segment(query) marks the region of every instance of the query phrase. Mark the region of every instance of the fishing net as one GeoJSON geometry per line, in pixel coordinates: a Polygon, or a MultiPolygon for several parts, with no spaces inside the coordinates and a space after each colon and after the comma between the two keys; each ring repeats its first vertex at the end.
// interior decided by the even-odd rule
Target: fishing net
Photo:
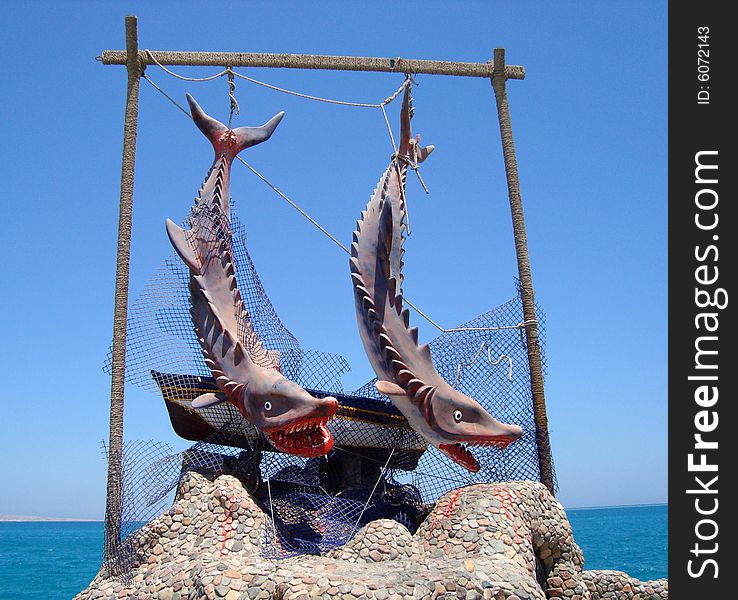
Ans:
{"type": "MultiPolygon", "coordinates": [[[[306,349],[282,323],[264,289],[247,248],[246,235],[232,200],[230,221],[222,217],[216,229],[229,239],[239,290],[257,337],[276,360],[282,373],[317,397],[334,396],[339,400],[338,412],[328,425],[336,444],[326,457],[306,459],[279,452],[228,403],[194,409],[191,402],[204,393],[219,391],[203,358],[189,314],[189,270],[175,253],[168,257],[129,307],[126,346],[126,382],[156,393],[164,401],[175,433],[196,444],[177,454],[156,443],[131,442],[124,445],[120,537],[105,549],[106,561],[116,574],[126,574],[137,559],[129,534],[158,514],[170,499],[184,473],[195,470],[211,478],[226,473],[237,477],[267,515],[261,546],[263,555],[278,558],[301,554],[323,554],[349,541],[366,523],[379,518],[395,519],[413,533],[443,493],[473,483],[527,479],[540,481],[538,437],[535,424],[520,290],[517,285],[512,299],[458,327],[440,334],[430,345],[435,366],[447,383],[476,400],[501,422],[520,425],[524,436],[507,447],[471,447],[481,469],[473,474],[447,458],[415,432],[391,401],[376,390],[373,380],[353,391],[343,389],[342,377],[350,368],[344,357],[321,350],[306,349]]],[[[545,316],[538,306],[539,341],[544,345],[545,316]]],[[[381,104],[371,106],[381,108],[399,94],[403,87],[381,104]]],[[[105,369],[110,372],[112,358],[109,354],[105,369]]]]}
{"type": "MultiPolygon", "coordinates": [[[[133,440],[125,443],[122,450],[121,461],[122,469],[120,513],[116,519],[106,513],[103,560],[110,574],[128,580],[131,575],[132,566],[141,562],[142,540],[133,543],[132,534],[162,512],[171,503],[168,495],[172,488],[172,482],[178,481],[181,471],[181,461],[177,455],[173,454],[169,445],[151,440],[133,440]]],[[[101,449],[107,462],[111,459],[108,447],[104,442],[101,449]]]]}
{"type": "MultiPolygon", "coordinates": [[[[243,419],[236,408],[226,403],[194,411],[189,403],[202,393],[218,390],[202,357],[189,314],[188,270],[174,253],[166,260],[129,308],[126,368],[126,381],[163,396],[176,433],[197,443],[183,453],[167,454],[157,444],[125,446],[123,466],[123,542],[114,549],[106,548],[106,559],[114,562],[119,573],[136,558],[124,542],[127,535],[159,513],[183,474],[191,469],[212,476],[225,473],[237,475],[268,515],[268,524],[262,535],[262,553],[276,558],[305,553],[324,553],[347,542],[365,523],[378,518],[393,518],[413,532],[439,497],[446,492],[472,483],[541,478],[524,329],[513,326],[524,321],[519,289],[511,300],[434,339],[430,344],[436,368],[448,383],[480,402],[499,421],[521,425],[525,435],[507,447],[474,447],[472,451],[482,468],[474,474],[457,465],[415,433],[389,399],[377,392],[372,380],[353,392],[344,390],[340,377],[350,369],[346,359],[333,353],[304,349],[280,320],[261,283],[246,246],[246,234],[231,203],[232,248],[238,285],[256,332],[267,349],[278,352],[281,372],[318,397],[333,395],[340,401],[337,416],[328,424],[336,444],[328,457],[307,459],[276,452],[258,431],[243,419]]],[[[545,316],[538,306],[539,333],[542,348],[545,340],[545,316]]]]}

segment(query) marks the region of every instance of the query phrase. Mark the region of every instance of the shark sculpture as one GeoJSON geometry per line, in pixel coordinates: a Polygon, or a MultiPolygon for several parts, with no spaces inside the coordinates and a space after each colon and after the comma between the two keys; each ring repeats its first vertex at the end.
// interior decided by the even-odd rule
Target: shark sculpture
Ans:
{"type": "Polygon", "coordinates": [[[232,130],[205,113],[188,93],[187,98],[195,124],[210,141],[215,151],[215,159],[196,200],[188,222],[190,230],[184,230],[168,219],[166,225],[167,233],[173,246],[190,271],[189,285],[192,322],[207,366],[211,371],[219,391],[202,394],[191,403],[194,408],[208,407],[221,402],[229,402],[236,406],[245,419],[262,432],[276,449],[287,453],[308,457],[322,456],[333,448],[333,439],[325,424],[336,412],[339,404],[334,397],[315,398],[296,383],[285,378],[279,371],[278,354],[266,349],[254,328],[239,291],[233,264],[232,241],[229,217],[229,181],[232,161],[242,149],[267,141],[283,117],[281,112],[260,127],[243,127],[232,130]]]}
{"type": "Polygon", "coordinates": [[[405,90],[401,115],[401,134],[399,148],[379,182],[357,225],[351,249],[350,268],[354,288],[357,320],[361,339],[370,362],[377,376],[376,388],[380,393],[388,395],[413,428],[429,442],[454,461],[472,472],[478,471],[481,466],[466,446],[506,446],[523,435],[520,426],[499,423],[476,401],[450,386],[435,369],[428,344],[418,344],[418,328],[409,326],[409,310],[403,306],[402,283],[404,229],[406,225],[405,188],[408,165],[423,162],[435,147],[420,147],[420,137],[412,138],[410,123],[412,114],[409,85],[405,90]]]}

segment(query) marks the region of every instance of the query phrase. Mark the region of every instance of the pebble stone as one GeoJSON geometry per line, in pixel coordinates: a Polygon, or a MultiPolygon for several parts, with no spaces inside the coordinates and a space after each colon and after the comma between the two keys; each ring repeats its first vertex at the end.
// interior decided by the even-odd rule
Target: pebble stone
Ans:
{"type": "Polygon", "coordinates": [[[542,484],[528,481],[474,485],[451,491],[440,498],[414,535],[396,521],[383,519],[368,523],[346,544],[321,556],[307,555],[278,560],[265,557],[259,544],[268,519],[236,478],[226,474],[212,480],[192,471],[182,479],[174,506],[129,537],[136,559],[132,572],[116,577],[113,565],[104,565],[90,585],[76,596],[76,600],[135,598],[157,600],[207,599],[212,600],[304,600],[338,598],[345,600],[460,599],[471,600],[542,600],[550,597],[565,600],[668,600],[668,581],[664,579],[642,582],[619,571],[583,571],[583,555],[574,540],[564,509],[542,484]],[[538,582],[535,571],[539,562],[543,566],[545,581],[538,582]]]}

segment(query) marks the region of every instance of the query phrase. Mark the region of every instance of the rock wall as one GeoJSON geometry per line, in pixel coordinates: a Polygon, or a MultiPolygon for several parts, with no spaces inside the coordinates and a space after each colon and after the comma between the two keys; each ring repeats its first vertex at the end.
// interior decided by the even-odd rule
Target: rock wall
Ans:
{"type": "Polygon", "coordinates": [[[123,577],[113,575],[105,565],[87,588],[76,599],[123,598],[170,600],[225,598],[229,600],[325,598],[395,600],[403,598],[450,598],[510,600],[561,598],[572,600],[664,600],[668,598],[667,580],[641,582],[617,571],[582,571],[583,557],[562,507],[539,482],[517,482],[473,485],[444,494],[414,536],[398,522],[381,519],[368,524],[347,544],[323,556],[306,556],[270,561],[260,551],[261,537],[268,520],[234,476],[222,475],[212,482],[198,473],[190,473],[182,480],[174,506],[127,539],[135,555],[133,569],[123,577]]]}

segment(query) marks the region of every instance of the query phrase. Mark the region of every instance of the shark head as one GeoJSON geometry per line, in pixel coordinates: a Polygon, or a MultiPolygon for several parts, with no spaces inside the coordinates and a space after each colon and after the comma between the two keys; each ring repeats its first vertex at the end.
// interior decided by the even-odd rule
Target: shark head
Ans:
{"type": "Polygon", "coordinates": [[[273,369],[269,376],[252,381],[244,387],[241,405],[245,417],[264,433],[271,444],[277,449],[283,452],[305,457],[315,457],[325,455],[333,448],[334,440],[325,425],[338,410],[338,401],[333,397],[317,398],[313,396],[296,383],[287,379],[273,369]]]}
{"type": "Polygon", "coordinates": [[[501,423],[495,419],[475,400],[444,383],[436,387],[430,401],[430,419],[434,431],[449,443],[438,444],[438,448],[450,458],[473,473],[480,469],[480,465],[468,448],[472,446],[495,446],[503,448],[522,436],[522,430],[518,425],[501,423]]]}
{"type": "Polygon", "coordinates": [[[450,458],[471,472],[479,471],[480,465],[468,448],[475,446],[495,446],[503,448],[522,436],[522,429],[516,425],[502,423],[493,418],[482,405],[475,400],[453,388],[445,382],[421,388],[420,393],[412,394],[396,384],[385,381],[378,381],[376,387],[381,393],[391,396],[394,400],[402,396],[411,398],[414,408],[411,415],[405,414],[410,424],[450,458]]]}

